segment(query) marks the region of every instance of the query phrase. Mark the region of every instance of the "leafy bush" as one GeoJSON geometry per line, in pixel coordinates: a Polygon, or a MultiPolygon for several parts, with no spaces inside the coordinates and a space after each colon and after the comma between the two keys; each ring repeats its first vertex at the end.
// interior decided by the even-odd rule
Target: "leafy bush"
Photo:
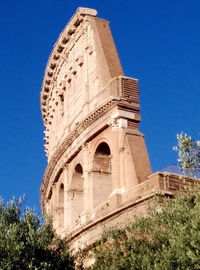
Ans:
{"type": "Polygon", "coordinates": [[[200,269],[200,188],[198,184],[197,186],[188,188],[173,199],[169,199],[165,198],[161,205],[157,200],[149,210],[149,214],[145,217],[136,218],[136,220],[120,228],[116,228],[106,231],[96,246],[92,251],[92,255],[95,259],[95,263],[88,269],[93,270],[148,270],[168,270],[177,269],[181,270],[186,269],[200,269]]]}
{"type": "Polygon", "coordinates": [[[66,240],[62,240],[54,233],[51,222],[41,223],[40,217],[28,208],[24,210],[22,215],[22,204],[23,200],[13,200],[6,204],[2,199],[0,202],[0,270],[25,270],[30,269],[45,270],[74,269],[73,261],[69,254],[68,244],[67,244],[66,240]]]}

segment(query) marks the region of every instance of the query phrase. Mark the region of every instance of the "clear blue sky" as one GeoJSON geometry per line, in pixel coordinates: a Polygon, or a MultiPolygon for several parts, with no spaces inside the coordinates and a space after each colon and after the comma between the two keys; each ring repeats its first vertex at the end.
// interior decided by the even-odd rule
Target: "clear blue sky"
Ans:
{"type": "Polygon", "coordinates": [[[197,139],[200,137],[200,0],[194,0],[122,0],[90,0],[86,1],[66,0],[26,0],[14,1],[8,0],[1,3],[0,16],[0,89],[1,93],[0,104],[0,195],[7,200],[15,196],[26,194],[27,198],[26,204],[39,210],[39,190],[46,164],[46,159],[43,147],[43,125],[41,117],[39,100],[43,74],[49,55],[56,40],[70,18],[79,6],[95,8],[98,10],[98,16],[109,20],[120,58],[126,75],[132,77],[138,78],[141,92],[141,109],[142,119],[141,130],[145,135],[149,154],[153,170],[155,171],[171,163],[176,163],[176,153],[171,150],[176,143],[176,134],[185,131],[197,139]]]}

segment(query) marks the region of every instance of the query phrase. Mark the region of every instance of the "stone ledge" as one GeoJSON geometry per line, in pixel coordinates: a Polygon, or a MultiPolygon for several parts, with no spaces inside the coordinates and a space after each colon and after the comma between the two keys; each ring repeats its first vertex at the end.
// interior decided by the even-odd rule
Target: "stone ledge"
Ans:
{"type": "Polygon", "coordinates": [[[105,228],[105,220],[106,222],[106,227],[114,226],[113,224],[117,225],[119,216],[126,216],[126,212],[133,217],[139,214],[138,209],[142,207],[142,213],[146,208],[145,203],[156,195],[167,196],[173,197],[180,188],[190,183],[200,183],[200,181],[196,179],[187,177],[180,175],[175,174],[167,173],[156,172],[148,177],[147,180],[130,189],[125,191],[121,194],[115,194],[107,201],[95,208],[91,214],[89,215],[94,217],[86,220],[88,221],[83,224],[77,225],[75,229],[69,233],[64,235],[68,237],[72,243],[72,247],[76,249],[73,243],[81,243],[81,248],[85,248],[89,245],[92,245],[100,237],[102,233],[105,228]],[[97,230],[96,226],[98,226],[98,232],[94,240],[93,236],[93,231],[97,230]]]}

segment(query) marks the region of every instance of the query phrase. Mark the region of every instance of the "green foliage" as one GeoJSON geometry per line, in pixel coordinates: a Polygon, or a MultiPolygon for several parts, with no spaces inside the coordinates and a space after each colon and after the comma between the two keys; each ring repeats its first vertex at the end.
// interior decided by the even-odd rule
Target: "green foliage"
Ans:
{"type": "Polygon", "coordinates": [[[34,213],[29,209],[25,209],[23,215],[21,212],[23,199],[17,200],[13,200],[6,204],[2,199],[0,202],[0,270],[25,270],[30,269],[45,270],[74,269],[72,258],[70,256],[68,246],[66,240],[61,240],[54,232],[50,221],[42,224],[38,215],[34,213]]]}
{"type": "Polygon", "coordinates": [[[156,201],[153,207],[149,209],[149,213],[147,217],[138,218],[124,227],[112,229],[104,233],[102,239],[97,243],[96,247],[92,250],[95,261],[94,265],[89,268],[91,270],[150,270],[170,270],[177,269],[181,270],[186,269],[200,269],[200,187],[198,187],[188,189],[174,199],[163,199],[162,205],[156,201]]]}
{"type": "Polygon", "coordinates": [[[188,176],[196,177],[196,173],[200,170],[200,143],[199,141],[195,141],[192,137],[184,133],[180,133],[182,134],[177,134],[178,145],[173,148],[176,151],[178,151],[178,159],[179,165],[182,171],[188,176]]]}

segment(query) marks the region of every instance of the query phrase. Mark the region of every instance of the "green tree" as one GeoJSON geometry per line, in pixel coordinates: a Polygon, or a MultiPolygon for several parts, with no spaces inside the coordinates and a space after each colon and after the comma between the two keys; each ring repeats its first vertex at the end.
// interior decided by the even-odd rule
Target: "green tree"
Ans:
{"type": "Polygon", "coordinates": [[[22,211],[22,204],[23,200],[13,200],[6,204],[1,198],[0,205],[0,270],[25,270],[29,269],[40,270],[52,270],[67,269],[69,270],[74,269],[73,261],[70,256],[68,246],[66,240],[62,240],[54,233],[51,222],[42,223],[40,217],[28,208],[22,211]]]}
{"type": "Polygon", "coordinates": [[[196,141],[190,136],[189,136],[185,133],[180,133],[182,134],[177,134],[177,138],[178,142],[177,146],[173,147],[174,151],[178,151],[178,158],[179,166],[184,173],[184,174],[188,176],[195,177],[197,176],[197,172],[200,171],[200,141],[196,141]]]}
{"type": "Polygon", "coordinates": [[[92,251],[92,255],[95,259],[95,264],[88,269],[97,270],[172,270],[176,269],[183,270],[200,269],[200,186],[194,188],[190,188],[180,194],[175,198],[164,199],[160,196],[159,205],[157,200],[154,206],[149,210],[149,214],[145,217],[141,217],[121,228],[112,229],[104,233],[102,239],[98,242],[96,246],[92,251]]]}

